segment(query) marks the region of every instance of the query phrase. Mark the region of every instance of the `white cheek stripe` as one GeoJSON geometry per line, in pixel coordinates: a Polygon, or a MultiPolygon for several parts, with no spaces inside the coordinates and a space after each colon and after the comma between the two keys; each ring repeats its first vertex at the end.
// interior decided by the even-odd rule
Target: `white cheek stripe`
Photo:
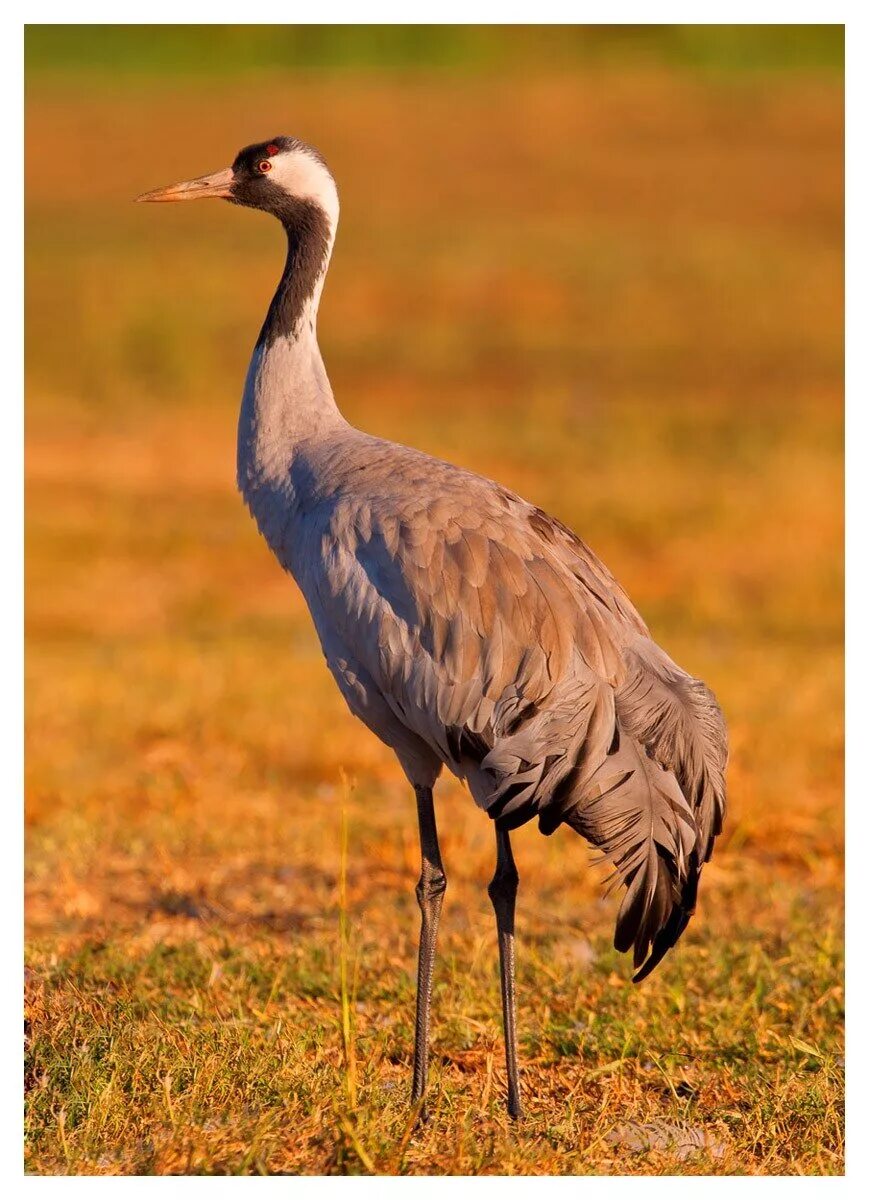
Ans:
{"type": "Polygon", "coordinates": [[[303,151],[289,151],[271,157],[272,169],[268,177],[279,186],[300,199],[310,200],[322,207],[328,217],[334,234],[339,212],[339,204],[336,186],[327,169],[315,159],[303,151]]]}

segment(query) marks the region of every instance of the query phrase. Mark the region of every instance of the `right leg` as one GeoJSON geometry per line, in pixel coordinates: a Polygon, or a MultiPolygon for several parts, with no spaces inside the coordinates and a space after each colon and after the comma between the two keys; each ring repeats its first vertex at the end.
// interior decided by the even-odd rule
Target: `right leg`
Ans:
{"type": "Polygon", "coordinates": [[[487,889],[495,911],[498,934],[501,987],[508,1087],[508,1112],[511,1117],[520,1118],[523,1114],[520,1096],[516,1041],[514,926],[515,904],[519,879],[513,856],[508,832],[498,829],[497,834],[497,859],[495,873],[487,889]]]}

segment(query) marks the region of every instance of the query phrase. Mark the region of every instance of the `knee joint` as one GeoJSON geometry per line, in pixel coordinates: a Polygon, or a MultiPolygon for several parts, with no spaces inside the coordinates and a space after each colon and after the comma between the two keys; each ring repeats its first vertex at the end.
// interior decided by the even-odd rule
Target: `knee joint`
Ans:
{"type": "Polygon", "coordinates": [[[488,894],[492,903],[505,898],[514,898],[518,889],[519,876],[515,866],[498,868],[488,886],[488,894]]]}
{"type": "Polygon", "coordinates": [[[445,873],[441,870],[430,873],[423,873],[420,877],[415,889],[418,902],[422,906],[424,902],[442,897],[446,889],[447,883],[445,873]]]}

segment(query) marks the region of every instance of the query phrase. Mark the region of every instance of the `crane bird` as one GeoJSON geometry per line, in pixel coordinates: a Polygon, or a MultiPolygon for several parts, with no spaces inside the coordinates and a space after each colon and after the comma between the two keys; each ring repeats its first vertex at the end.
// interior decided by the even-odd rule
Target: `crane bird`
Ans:
{"type": "Polygon", "coordinates": [[[514,918],[518,879],[509,833],[536,816],[542,834],[567,824],[602,854],[625,889],[613,940],[618,951],[632,950],[636,982],[646,977],[681,936],[694,910],[700,878],[725,814],[726,731],[720,708],[704,683],[685,672],[654,642],[644,621],[607,568],[569,527],[488,478],[356,429],[339,413],[318,346],[315,320],[340,214],[336,184],[320,152],[293,137],[281,136],[241,149],[230,168],[140,195],[141,202],[172,202],[214,197],[271,214],[283,224],[288,244],[286,263],[255,346],[244,386],[237,441],[237,485],[267,544],[304,594],[329,668],[352,713],[393,750],[415,793],[421,851],[417,899],[421,909],[412,1098],[424,1119],[435,943],[447,880],[438,841],[432,789],[444,766],[466,783],[475,802],[495,823],[496,863],[489,889],[498,935],[509,1114],[522,1116],[516,1046],[514,918]]]}

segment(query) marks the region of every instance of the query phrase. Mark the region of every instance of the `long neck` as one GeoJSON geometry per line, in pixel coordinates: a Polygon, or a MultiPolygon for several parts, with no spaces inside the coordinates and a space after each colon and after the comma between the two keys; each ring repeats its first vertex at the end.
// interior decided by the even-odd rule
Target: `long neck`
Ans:
{"type": "Polygon", "coordinates": [[[335,403],[316,337],[317,312],[334,239],[334,224],[317,204],[300,202],[281,215],[288,241],[286,264],[256,344],[245,384],[238,431],[238,485],[252,506],[251,494],[259,489],[283,488],[299,444],[310,439],[328,435],[329,430],[344,423],[335,403]]]}
{"type": "Polygon", "coordinates": [[[288,199],[277,214],[281,220],[287,237],[287,257],[283,273],[267,313],[257,344],[268,346],[283,338],[292,342],[298,340],[305,324],[316,326],[316,315],[334,240],[337,214],[331,221],[322,208],[314,202],[288,199]]]}

